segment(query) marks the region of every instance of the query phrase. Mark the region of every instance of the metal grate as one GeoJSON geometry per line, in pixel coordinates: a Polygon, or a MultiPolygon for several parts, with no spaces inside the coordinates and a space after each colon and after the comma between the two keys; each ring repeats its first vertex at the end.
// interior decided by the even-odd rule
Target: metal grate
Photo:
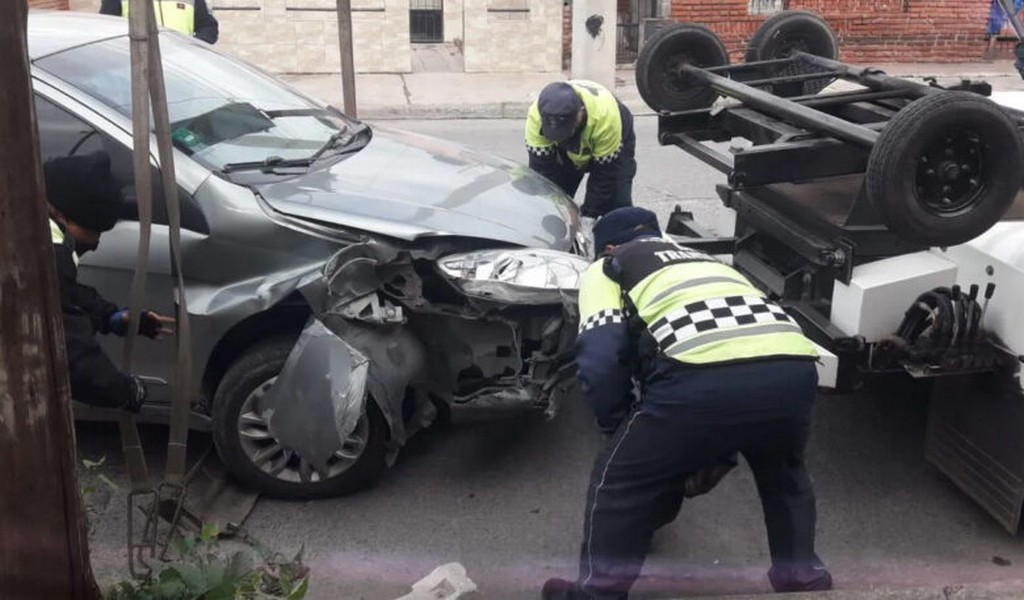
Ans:
{"type": "Polygon", "coordinates": [[[444,41],[443,28],[443,0],[410,0],[410,38],[412,43],[439,43],[444,41]]]}
{"type": "Polygon", "coordinates": [[[641,42],[641,24],[657,15],[658,0],[629,0],[629,6],[628,11],[620,11],[618,15],[618,23],[616,29],[616,62],[620,64],[632,63],[637,59],[641,42]]]}

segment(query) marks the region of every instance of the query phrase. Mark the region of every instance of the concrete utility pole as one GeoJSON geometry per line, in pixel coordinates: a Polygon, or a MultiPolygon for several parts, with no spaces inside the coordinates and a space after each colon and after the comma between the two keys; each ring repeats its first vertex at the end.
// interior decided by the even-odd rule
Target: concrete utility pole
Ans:
{"type": "Polygon", "coordinates": [[[0,599],[54,598],[88,600],[101,598],[90,567],[84,513],[76,477],[76,459],[70,411],[70,397],[51,238],[47,220],[26,45],[27,9],[25,0],[9,3],[8,15],[0,24],[0,104],[0,214],[0,463],[3,467],[4,483],[0,488],[0,599]]]}
{"type": "Polygon", "coordinates": [[[341,66],[341,74],[343,90],[343,112],[356,119],[357,115],[354,64],[351,0],[336,0],[338,24],[339,47],[341,66]]]}
{"type": "Polygon", "coordinates": [[[572,13],[572,40],[571,77],[577,79],[587,79],[601,84],[614,91],[615,78],[616,44],[617,29],[616,24],[616,0],[573,0],[572,13]]]}

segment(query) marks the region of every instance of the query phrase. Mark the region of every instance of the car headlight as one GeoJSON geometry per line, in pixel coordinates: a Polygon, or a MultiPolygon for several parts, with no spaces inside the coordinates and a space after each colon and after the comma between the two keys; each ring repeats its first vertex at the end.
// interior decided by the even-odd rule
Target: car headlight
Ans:
{"type": "Polygon", "coordinates": [[[543,249],[499,249],[449,255],[436,260],[440,270],[467,295],[491,300],[516,304],[545,304],[560,303],[567,299],[576,301],[581,276],[590,264],[588,260],[580,256],[559,251],[543,249]]]}

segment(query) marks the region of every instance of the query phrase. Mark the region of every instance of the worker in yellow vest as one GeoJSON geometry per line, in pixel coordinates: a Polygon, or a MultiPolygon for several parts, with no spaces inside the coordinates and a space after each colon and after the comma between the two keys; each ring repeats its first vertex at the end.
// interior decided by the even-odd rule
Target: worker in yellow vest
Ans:
{"type": "Polygon", "coordinates": [[[637,206],[612,210],[594,225],[595,245],[601,257],[584,273],[579,290],[580,326],[575,352],[582,395],[594,412],[598,428],[610,436],[592,471],[585,511],[584,534],[577,581],[548,580],[541,594],[546,600],[625,599],[642,566],[654,531],[674,520],[696,474],[712,470],[712,478],[695,493],[707,492],[735,462],[734,454],[742,454],[752,470],[763,509],[772,564],[768,577],[776,592],[829,590],[832,578],[815,553],[815,495],[803,460],[817,383],[816,349],[789,315],[736,270],[706,254],[674,243],[662,235],[655,213],[637,206]]]}
{"type": "Polygon", "coordinates": [[[615,208],[632,205],[632,183],[636,173],[635,138],[632,113],[606,88],[589,80],[556,81],[547,85],[529,109],[525,127],[525,138],[530,168],[549,179],[570,196],[575,196],[584,176],[589,176],[581,209],[581,215],[590,222],[615,208]]]}
{"type": "MultiPolygon", "coordinates": [[[[201,40],[210,44],[216,43],[219,35],[219,24],[208,8],[205,0],[154,0],[154,6],[156,18],[158,25],[201,40]]],[[[102,0],[100,14],[128,17],[129,2],[125,0],[102,0]]]]}

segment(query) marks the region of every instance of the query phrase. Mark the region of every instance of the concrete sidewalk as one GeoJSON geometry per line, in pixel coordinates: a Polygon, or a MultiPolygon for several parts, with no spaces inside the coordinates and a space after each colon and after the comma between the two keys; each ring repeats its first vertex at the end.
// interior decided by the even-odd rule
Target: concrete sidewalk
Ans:
{"type": "MultiPolygon", "coordinates": [[[[450,73],[425,72],[404,74],[358,74],[356,84],[358,117],[366,119],[446,119],[497,118],[522,119],[539,90],[549,82],[567,77],[563,72],[537,73],[450,73]]],[[[1009,59],[979,63],[916,63],[882,64],[874,66],[890,74],[910,78],[936,77],[940,83],[954,83],[962,78],[982,79],[988,81],[997,90],[1024,90],[1024,83],[1009,59]]],[[[307,94],[341,107],[342,95],[340,75],[284,75],[284,79],[307,94]]],[[[617,71],[615,92],[636,116],[655,114],[641,99],[636,87],[633,69],[617,71]]]]}

